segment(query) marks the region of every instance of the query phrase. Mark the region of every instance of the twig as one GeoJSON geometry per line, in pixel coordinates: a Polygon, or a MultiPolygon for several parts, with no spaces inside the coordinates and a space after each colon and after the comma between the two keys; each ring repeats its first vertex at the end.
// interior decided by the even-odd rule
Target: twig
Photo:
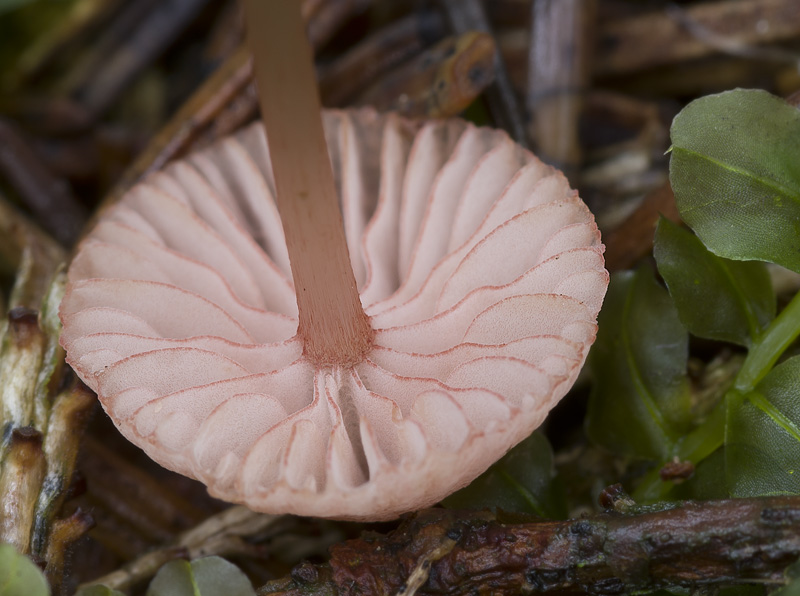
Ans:
{"type": "Polygon", "coordinates": [[[64,571],[66,554],[69,546],[88,532],[94,523],[90,514],[78,508],[69,518],[56,520],[52,525],[48,537],[44,558],[46,564],[45,572],[51,586],[54,590],[60,585],[64,571]]]}
{"type": "Polygon", "coordinates": [[[256,513],[242,506],[235,506],[211,517],[196,527],[180,535],[175,542],[168,546],[146,554],[121,568],[111,573],[90,582],[81,587],[97,584],[101,584],[113,589],[123,590],[142,582],[151,576],[165,563],[176,558],[192,558],[214,555],[229,555],[250,551],[249,547],[243,538],[261,533],[281,517],[256,513]]]}
{"type": "Polygon", "coordinates": [[[212,64],[217,65],[232,55],[244,42],[244,17],[240,3],[231,1],[222,8],[212,28],[209,32],[207,40],[204,45],[203,57],[212,64]]]}
{"type": "Polygon", "coordinates": [[[489,19],[496,28],[514,27],[529,21],[532,0],[492,0],[485,3],[486,12],[489,19]]]}
{"type": "Polygon", "coordinates": [[[444,35],[444,22],[437,13],[426,11],[418,12],[396,21],[377,31],[360,42],[329,65],[319,69],[318,75],[321,98],[325,106],[343,106],[381,74],[397,67],[420,52],[428,45],[439,41],[444,35]]]}
{"type": "MultiPolygon", "coordinates": [[[[528,138],[525,131],[525,121],[501,53],[496,52],[494,59],[495,83],[487,92],[488,103],[497,125],[507,130],[512,137],[521,145],[528,146],[528,138]]],[[[478,31],[490,35],[494,35],[480,0],[441,0],[447,13],[452,26],[455,32],[462,34],[468,31],[478,31]]]]}
{"type": "Polygon", "coordinates": [[[80,55],[60,78],[56,86],[58,92],[65,96],[77,96],[81,90],[91,83],[92,75],[99,70],[105,58],[114,54],[119,48],[127,40],[157,3],[157,0],[132,0],[134,1],[119,4],[106,25],[100,37],[80,55]]]}
{"type": "Polygon", "coordinates": [[[91,436],[87,436],[82,447],[80,468],[87,480],[86,504],[95,509],[100,533],[96,538],[106,546],[124,558],[138,555],[139,545],[151,548],[155,545],[174,540],[178,532],[201,521],[205,515],[203,511],[177,494],[138,466],[91,436]],[[114,524],[128,528],[135,538],[116,532],[111,532],[107,541],[102,533],[106,526],[114,524]]]}
{"type": "Polygon", "coordinates": [[[666,10],[669,15],[679,23],[698,40],[705,43],[708,47],[723,53],[755,60],[783,62],[796,66],[800,65],[800,53],[784,50],[779,48],[759,47],[736,37],[717,33],[705,25],[692,18],[686,10],[677,4],[672,3],[667,6],[666,10]]]}
{"type": "Polygon", "coordinates": [[[93,395],[85,389],[76,388],[68,389],[52,399],[52,395],[61,379],[63,352],[58,344],[60,329],[57,312],[64,289],[66,275],[61,270],[47,288],[39,277],[44,273],[52,277],[53,256],[63,256],[58,249],[49,253],[39,244],[46,243],[46,237],[8,210],[11,215],[5,225],[17,226],[16,237],[30,242],[20,249],[20,266],[11,300],[12,306],[3,329],[0,353],[0,421],[4,430],[0,452],[0,501],[3,505],[0,521],[0,542],[10,542],[22,553],[30,554],[43,564],[52,588],[56,588],[61,584],[66,548],[92,525],[89,515],[77,513],[67,520],[57,520],[72,478],[78,446],[88,411],[94,403],[93,395]],[[41,262],[35,265],[31,255],[38,255],[41,262]],[[41,306],[40,313],[24,305],[41,306]]]}
{"type": "Polygon", "coordinates": [[[0,173],[11,183],[27,206],[40,222],[43,227],[65,246],[69,246],[77,237],[87,217],[86,208],[74,198],[66,182],[55,178],[43,165],[20,131],[12,123],[0,119],[0,173]]]}
{"type": "Polygon", "coordinates": [[[228,104],[246,90],[252,79],[252,63],[246,50],[241,48],[213,73],[151,141],[142,153],[119,180],[114,189],[106,199],[100,209],[111,204],[135,183],[148,173],[159,169],[171,160],[186,152],[203,131],[228,104]]]}
{"type": "MultiPolygon", "coordinates": [[[[83,66],[84,78],[73,85],[76,89],[71,93],[97,117],[107,110],[131,81],[172,43],[177,35],[186,28],[191,21],[209,0],[161,0],[145,10],[139,23],[127,36],[121,37],[109,31],[104,39],[108,42],[98,44],[89,67],[83,66]],[[112,52],[102,52],[108,44],[116,46],[112,52]]],[[[151,0],[141,0],[126,7],[127,11],[134,11],[151,0]]],[[[127,23],[129,18],[126,13],[119,17],[127,23]]]]}
{"type": "MultiPolygon", "coordinates": [[[[748,78],[755,78],[751,70],[764,76],[765,62],[745,65],[740,60],[734,68],[731,61],[704,66],[692,65],[689,61],[718,54],[720,50],[696,37],[663,9],[633,16],[601,20],[597,23],[592,61],[592,77],[620,81],[624,77],[665,66],[682,66],[668,71],[660,70],[643,79],[625,79],[625,86],[643,90],[643,95],[688,95],[713,87],[741,85],[748,78]],[[702,84],[686,85],[683,78],[700,79],[702,84]],[[723,79],[709,82],[710,76],[723,79]]],[[[752,50],[765,44],[787,41],[800,35],[800,4],[791,0],[723,0],[688,4],[683,10],[684,19],[726,41],[752,50]]],[[[528,29],[513,25],[498,32],[497,41],[516,89],[521,92],[527,87],[527,56],[530,42],[528,29]]],[[[789,56],[784,54],[776,64],[782,64],[789,56]]]]}
{"type": "Polygon", "coordinates": [[[307,22],[307,35],[313,48],[318,49],[330,40],[343,24],[355,15],[365,11],[375,0],[306,0],[302,15],[307,22]]]}
{"type": "MultiPolygon", "coordinates": [[[[185,153],[199,141],[215,140],[215,135],[230,132],[251,118],[257,107],[257,100],[253,87],[253,69],[249,51],[242,46],[208,78],[150,142],[147,147],[126,171],[95,214],[95,218],[106,207],[114,203],[129,188],[147,174],[161,168],[167,163],[185,153]],[[232,103],[237,104],[228,110],[232,103]]],[[[363,6],[354,0],[305,0],[303,6],[308,23],[310,40],[314,46],[326,40],[322,35],[327,27],[338,26],[363,6]],[[312,37],[312,25],[315,19],[329,19],[328,24],[317,31],[316,38],[312,37]]]]}
{"type": "Polygon", "coordinates": [[[800,556],[800,497],[769,497],[763,498],[682,503],[665,510],[624,514],[609,512],[576,520],[504,525],[489,515],[438,510],[426,510],[406,520],[396,531],[386,536],[373,535],[332,546],[330,564],[295,568],[290,578],[270,582],[259,590],[260,594],[309,595],[397,594],[409,590],[413,573],[421,568],[427,580],[412,591],[418,596],[453,594],[504,594],[533,592],[611,594],[679,586],[685,588],[755,583],[777,585],[785,582],[783,570],[800,556]]]}
{"type": "Polygon", "coordinates": [[[380,110],[395,110],[409,117],[446,117],[455,115],[462,111],[484,91],[495,76],[495,45],[491,37],[483,33],[471,32],[456,36],[448,37],[403,65],[381,77],[355,101],[356,105],[371,105],[380,110]]]}
{"type": "Polygon", "coordinates": [[[0,476],[0,503],[4,504],[0,521],[0,543],[10,543],[20,552],[25,553],[29,552],[31,529],[33,525],[36,499],[45,471],[45,461],[42,455],[42,434],[32,427],[14,428],[10,435],[7,448],[4,450],[2,472],[0,476]]]}
{"type": "Polygon", "coordinates": [[[578,130],[579,118],[582,112],[584,95],[589,83],[588,53],[592,46],[590,34],[593,27],[595,9],[594,0],[534,0],[532,13],[532,35],[529,49],[527,106],[531,116],[530,137],[540,157],[562,169],[574,183],[582,156],[578,130]]]}
{"type": "Polygon", "coordinates": [[[44,556],[47,548],[54,552],[53,540],[48,546],[47,541],[53,527],[55,516],[60,510],[73,477],[79,447],[85,426],[92,408],[96,404],[94,395],[83,384],[79,384],[59,394],[53,403],[43,447],[44,454],[47,462],[46,473],[38,498],[32,540],[31,552],[38,556],[44,556]]]}
{"type": "Polygon", "coordinates": [[[90,33],[96,32],[97,26],[122,4],[122,0],[80,0],[72,5],[67,14],[51,29],[35,40],[33,44],[25,49],[19,57],[10,78],[12,87],[17,88],[35,78],[62,53],[75,43],[78,38],[90,33]]]}
{"type": "Polygon", "coordinates": [[[680,11],[680,18],[676,18],[675,11],[663,11],[611,21],[601,27],[598,37],[598,53],[595,74],[599,76],[619,75],[656,66],[694,59],[723,50],[728,51],[733,47],[754,49],[756,45],[795,38],[800,32],[800,3],[784,0],[727,0],[720,2],[700,2],[680,11]],[[724,40],[724,48],[714,41],[724,40]],[[697,31],[706,32],[698,36],[697,31]],[[691,29],[685,26],[691,22],[691,29]]]}
{"type": "MultiPolygon", "coordinates": [[[[82,421],[75,419],[70,415],[65,419],[61,417],[61,413],[51,413],[51,408],[57,410],[68,402],[73,405],[81,403],[89,407],[86,396],[78,397],[73,395],[78,389],[70,388],[52,398],[62,379],[62,371],[65,366],[64,351],[59,342],[61,324],[58,314],[60,303],[64,295],[67,277],[63,264],[53,276],[50,285],[39,303],[38,325],[44,336],[44,346],[41,365],[36,374],[36,382],[34,390],[34,419],[36,427],[45,430],[45,454],[56,459],[63,458],[64,473],[69,472],[66,479],[68,483],[74,469],[74,455],[69,449],[61,450],[71,441],[78,442],[82,429],[82,421]],[[74,432],[76,437],[65,438],[64,444],[54,443],[51,433],[69,435],[74,432]]],[[[49,461],[48,470],[54,461],[49,461]]]]}
{"type": "MultiPolygon", "coordinates": [[[[31,427],[35,422],[35,404],[37,377],[43,361],[46,339],[38,324],[36,311],[31,309],[19,306],[11,309],[7,316],[7,323],[4,329],[0,354],[0,402],[2,402],[2,415],[0,419],[6,433],[23,428],[31,427]]],[[[5,447],[8,436],[3,436],[3,447],[5,447]]],[[[4,454],[5,450],[0,447],[0,453],[4,454]]],[[[37,433],[43,430],[40,426],[37,433]]]]}
{"type": "Polygon", "coordinates": [[[17,277],[9,301],[10,308],[21,306],[33,309],[38,308],[44,296],[48,293],[51,281],[57,268],[66,258],[64,250],[51,238],[6,201],[0,193],[0,269],[8,273],[17,272],[17,277]]]}
{"type": "Polygon", "coordinates": [[[16,121],[27,130],[46,135],[69,135],[84,132],[93,125],[93,117],[85,108],[69,98],[36,96],[23,94],[18,96],[0,97],[0,113],[16,121]]]}

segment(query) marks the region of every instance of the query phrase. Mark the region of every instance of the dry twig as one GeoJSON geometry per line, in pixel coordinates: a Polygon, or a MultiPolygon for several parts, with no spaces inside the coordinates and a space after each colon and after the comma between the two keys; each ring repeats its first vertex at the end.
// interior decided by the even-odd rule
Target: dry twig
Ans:
{"type": "Polygon", "coordinates": [[[576,520],[505,525],[490,514],[469,514],[443,510],[429,510],[413,515],[390,535],[369,535],[333,546],[329,565],[302,565],[294,569],[291,577],[271,582],[260,589],[259,594],[297,595],[414,594],[418,596],[453,594],[504,594],[532,592],[610,594],[679,586],[686,588],[740,584],[784,584],[784,569],[800,556],[800,497],[770,497],[764,498],[681,503],[658,511],[634,508],[627,513],[608,512],[576,520]]]}

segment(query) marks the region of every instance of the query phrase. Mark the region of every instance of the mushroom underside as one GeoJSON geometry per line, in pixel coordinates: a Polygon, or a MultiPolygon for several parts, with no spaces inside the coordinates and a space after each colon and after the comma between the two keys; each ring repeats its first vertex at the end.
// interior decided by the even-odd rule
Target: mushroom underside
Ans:
{"type": "Polygon", "coordinates": [[[562,175],[510,141],[504,133],[453,120],[419,124],[368,110],[325,112],[324,122],[342,208],[347,243],[361,301],[375,331],[374,345],[363,361],[351,367],[318,366],[305,357],[297,329],[297,309],[263,129],[257,124],[150,177],[109,210],[83,244],[69,271],[70,283],[61,310],[68,361],[95,392],[121,432],[162,465],[205,482],[214,495],[264,511],[353,519],[390,519],[403,512],[432,504],[471,480],[537,427],[574,381],[595,335],[596,319],[608,282],[598,231],[591,214],[562,175]]]}

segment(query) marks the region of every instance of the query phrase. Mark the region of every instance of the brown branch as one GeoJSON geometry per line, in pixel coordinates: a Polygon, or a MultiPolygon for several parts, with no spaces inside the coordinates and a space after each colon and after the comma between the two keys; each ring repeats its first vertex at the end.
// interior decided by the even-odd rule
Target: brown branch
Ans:
{"type": "MultiPolygon", "coordinates": [[[[800,4],[785,0],[723,0],[695,3],[680,12],[680,16],[667,10],[657,10],[620,18],[604,19],[597,24],[597,41],[593,72],[595,77],[619,77],[665,65],[672,65],[720,53],[758,53],[761,45],[785,41],[795,38],[800,30],[800,4]],[[698,28],[706,33],[698,37],[698,28]]],[[[527,45],[520,29],[508,33],[517,39],[507,39],[507,45],[499,44],[511,53],[505,58],[514,63],[527,45]]],[[[786,57],[779,53],[762,57],[783,61],[786,57]]]]}
{"type": "Polygon", "coordinates": [[[93,35],[97,35],[102,25],[106,24],[123,5],[123,0],[82,0],[72,4],[66,13],[51,29],[46,30],[21,52],[8,79],[11,89],[18,89],[31,84],[36,79],[41,78],[42,73],[62,56],[76,45],[79,41],[93,35]]]}
{"type": "Polygon", "coordinates": [[[800,4],[783,0],[729,0],[722,2],[702,2],[682,11],[680,19],[671,11],[659,11],[608,22],[600,28],[596,76],[611,76],[697,58],[724,50],[729,52],[732,45],[740,48],[790,39],[796,36],[800,30],[800,4]],[[728,48],[720,48],[720,39],[726,40],[728,48]],[[706,32],[705,36],[697,36],[698,28],[706,32]]]}
{"type": "Polygon", "coordinates": [[[304,18],[307,22],[307,35],[312,46],[317,49],[325,45],[347,21],[356,15],[362,13],[372,4],[373,0],[305,0],[302,9],[304,18]]]}
{"type": "Polygon", "coordinates": [[[699,502],[685,502],[668,509],[653,511],[639,508],[629,514],[608,512],[576,520],[515,524],[500,523],[494,516],[437,509],[424,511],[404,521],[398,529],[387,536],[371,535],[332,546],[329,565],[299,565],[288,578],[269,583],[259,590],[259,595],[342,594],[500,594],[538,592],[611,594],[671,586],[690,587],[755,583],[780,584],[784,582],[783,570],[800,556],[800,497],[770,497],[699,502]]]}
{"type": "Polygon", "coordinates": [[[179,535],[174,542],[156,550],[146,553],[117,570],[82,586],[100,584],[113,589],[127,589],[144,581],[151,577],[166,563],[177,558],[190,559],[213,555],[227,556],[248,553],[251,549],[243,538],[262,532],[281,517],[256,513],[242,506],[234,506],[210,517],[197,526],[179,535]]]}
{"type": "Polygon", "coordinates": [[[34,519],[34,510],[38,491],[45,473],[45,462],[42,456],[42,434],[31,426],[13,429],[6,450],[4,448],[2,472],[0,476],[0,503],[2,503],[2,515],[0,515],[0,543],[11,543],[20,553],[28,553],[30,544],[30,534],[34,519]]]}
{"type": "Polygon", "coordinates": [[[152,548],[160,543],[173,540],[177,533],[200,522],[205,516],[204,511],[173,491],[168,486],[151,475],[108,445],[93,436],[86,436],[83,443],[79,468],[87,479],[87,492],[81,505],[93,511],[99,524],[94,538],[124,559],[137,556],[140,548],[152,548]],[[119,527],[126,528],[124,533],[119,527]]]}
{"type": "MultiPolygon", "coordinates": [[[[487,91],[487,100],[489,108],[498,126],[507,130],[514,140],[524,146],[528,147],[528,140],[525,130],[525,119],[512,85],[503,56],[496,51],[493,58],[494,83],[487,91]]],[[[494,37],[494,33],[484,10],[483,3],[477,0],[440,0],[455,32],[459,34],[463,34],[469,31],[477,31],[494,37]]]]}
{"type": "Polygon", "coordinates": [[[67,85],[68,96],[75,98],[95,116],[103,115],[117,100],[136,77],[157,59],[194,20],[207,3],[207,0],[171,0],[165,1],[139,0],[126,3],[114,26],[108,28],[85,61],[78,64],[77,72],[67,85]]]}
{"type": "Polygon", "coordinates": [[[390,71],[421,52],[427,45],[439,41],[445,34],[444,22],[438,13],[427,11],[420,11],[393,22],[370,35],[328,65],[320,68],[318,72],[320,92],[323,104],[329,107],[344,106],[383,73],[390,71]]]}
{"type": "MultiPolygon", "coordinates": [[[[146,175],[161,168],[170,161],[182,155],[199,144],[207,143],[233,131],[255,115],[257,107],[257,97],[253,88],[253,68],[249,51],[243,45],[221,65],[194,93],[152,139],[146,148],[118,181],[114,188],[94,215],[95,219],[103,209],[114,203],[134,184],[146,175]]],[[[302,5],[312,46],[316,48],[328,41],[328,35],[332,33],[357,12],[366,8],[371,0],[305,0],[302,5]]]]}
{"type": "Polygon", "coordinates": [[[454,116],[463,110],[479,96],[492,81],[496,73],[494,56],[496,49],[493,39],[488,34],[472,31],[461,35],[448,37],[391,71],[380,77],[356,99],[355,105],[371,105],[379,110],[394,110],[411,118],[430,117],[440,118],[454,116]]]}
{"type": "Polygon", "coordinates": [[[55,177],[44,165],[22,131],[11,122],[0,118],[0,176],[6,179],[18,193],[20,198],[36,217],[43,228],[64,246],[69,246],[77,237],[87,217],[86,209],[73,195],[66,182],[55,177]]]}

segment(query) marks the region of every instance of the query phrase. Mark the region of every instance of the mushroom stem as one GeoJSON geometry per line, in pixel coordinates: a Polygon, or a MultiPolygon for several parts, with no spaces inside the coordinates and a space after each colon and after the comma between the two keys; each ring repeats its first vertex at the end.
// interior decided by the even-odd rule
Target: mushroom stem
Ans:
{"type": "Polygon", "coordinates": [[[248,43],[255,57],[255,73],[258,84],[260,105],[267,136],[277,192],[277,205],[282,220],[297,297],[299,316],[298,335],[303,339],[306,355],[318,364],[348,366],[357,364],[371,347],[374,334],[369,319],[363,310],[349,257],[333,173],[322,126],[320,101],[316,85],[312,52],[307,40],[298,0],[246,0],[245,6],[248,23],[248,43]]]}

